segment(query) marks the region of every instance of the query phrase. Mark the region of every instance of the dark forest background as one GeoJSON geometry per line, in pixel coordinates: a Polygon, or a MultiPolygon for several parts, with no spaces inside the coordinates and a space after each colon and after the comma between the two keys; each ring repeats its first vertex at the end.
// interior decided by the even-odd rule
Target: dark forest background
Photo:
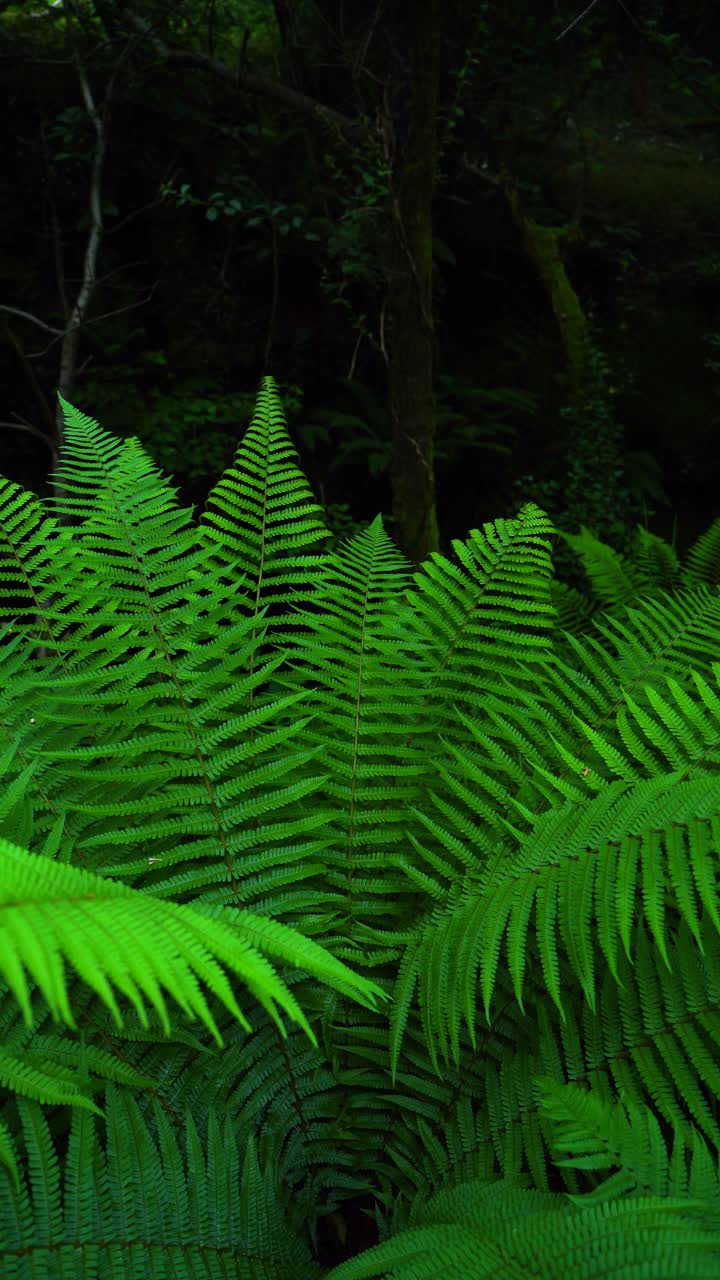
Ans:
{"type": "MultiPolygon", "coordinates": [[[[709,0],[578,3],[360,0],[0,0],[0,73],[6,125],[0,221],[0,473],[46,495],[63,432],[56,391],[118,435],[137,435],[189,503],[201,504],[239,442],[263,374],[276,377],[301,462],[339,537],[383,512],[387,529],[414,562],[533,498],[568,532],[586,526],[621,551],[638,523],[685,549],[718,513],[720,386],[720,8],[709,0]]],[[[572,553],[560,548],[559,570],[573,580],[572,553]]]]}

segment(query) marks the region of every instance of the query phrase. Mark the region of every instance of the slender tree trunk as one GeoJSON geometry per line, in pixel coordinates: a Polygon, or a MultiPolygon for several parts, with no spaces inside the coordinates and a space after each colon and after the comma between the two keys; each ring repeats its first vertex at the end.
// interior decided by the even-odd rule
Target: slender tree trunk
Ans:
{"type": "Polygon", "coordinates": [[[410,31],[413,41],[406,135],[395,170],[391,193],[391,223],[387,270],[388,285],[386,315],[390,340],[387,366],[389,402],[393,428],[391,475],[396,541],[414,565],[419,565],[439,544],[435,497],[434,444],[435,433],[432,208],[436,182],[438,140],[437,109],[441,21],[439,0],[419,0],[412,12],[410,31]]]}

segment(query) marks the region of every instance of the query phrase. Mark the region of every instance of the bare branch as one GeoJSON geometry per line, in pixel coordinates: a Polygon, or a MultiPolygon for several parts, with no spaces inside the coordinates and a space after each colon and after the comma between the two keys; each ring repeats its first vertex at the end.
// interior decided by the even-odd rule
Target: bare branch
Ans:
{"type": "Polygon", "coordinates": [[[13,332],[4,313],[4,307],[0,312],[0,328],[4,333],[9,344],[15,352],[28,384],[37,403],[42,418],[50,431],[54,431],[55,421],[53,413],[48,403],[32,366],[21,343],[13,332]]]}
{"type": "MultiPolygon", "coordinates": [[[[133,210],[106,232],[106,236],[113,235],[123,228],[136,217],[145,212],[156,207],[164,202],[165,197],[161,194],[145,205],[133,210]]],[[[167,185],[173,185],[179,175],[179,171],[170,169],[170,176],[161,183],[161,187],[167,185]]]]}
{"type": "Polygon", "coordinates": [[[124,313],[142,306],[151,301],[158,286],[158,280],[153,285],[149,293],[143,298],[137,301],[90,318],[83,321],[85,327],[99,322],[105,319],[124,313]]]}
{"type": "Polygon", "coordinates": [[[64,339],[70,334],[78,330],[85,329],[92,325],[104,320],[140,307],[151,301],[158,286],[158,281],[156,281],[147,296],[137,301],[90,318],[84,318],[73,326],[69,326],[67,330],[57,331],[58,336],[52,339],[45,348],[38,352],[28,353],[29,358],[37,359],[46,354],[60,339],[64,339]]]}
{"type": "Polygon", "coordinates": [[[27,433],[42,441],[50,450],[54,458],[55,454],[55,448],[52,439],[47,435],[36,428],[28,424],[5,421],[0,420],[0,428],[14,430],[27,433]]]}
{"type": "Polygon", "coordinates": [[[96,279],[96,287],[106,283],[116,275],[134,268],[147,265],[147,260],[141,259],[119,264],[96,279]]]}
{"type": "Polygon", "coordinates": [[[64,330],[48,325],[37,317],[32,314],[20,309],[2,304],[0,304],[0,311],[26,319],[30,321],[46,331],[55,335],[63,336],[64,330]]]}
{"type": "Polygon", "coordinates": [[[556,38],[556,42],[563,38],[571,30],[595,7],[599,0],[591,0],[591,2],[556,38]]]}
{"type": "Polygon", "coordinates": [[[366,126],[320,103],[295,88],[253,74],[243,69],[236,69],[200,51],[174,49],[167,45],[146,20],[126,9],[124,15],[137,31],[143,33],[164,62],[169,65],[193,67],[204,69],[238,89],[272,99],[291,110],[301,113],[318,124],[327,127],[348,142],[357,144],[366,140],[368,135],[366,126]]]}
{"type": "MultiPolygon", "coordinates": [[[[72,21],[68,21],[68,34],[74,46],[75,62],[83,100],[96,134],[96,142],[92,159],[89,194],[90,228],[84,256],[82,280],[62,338],[58,387],[60,395],[67,399],[71,396],[77,361],[79,333],[95,287],[97,261],[103,230],[101,192],[103,166],[106,143],[104,121],[105,109],[102,116],[97,110],[83,62],[74,39],[72,21]]],[[[60,447],[64,432],[64,419],[59,399],[56,406],[56,444],[60,447]]],[[[69,19],[73,14],[73,0],[62,0],[69,19]]],[[[114,73],[105,95],[106,110],[114,78],[114,73]]],[[[54,344],[52,340],[46,350],[54,344]]]]}

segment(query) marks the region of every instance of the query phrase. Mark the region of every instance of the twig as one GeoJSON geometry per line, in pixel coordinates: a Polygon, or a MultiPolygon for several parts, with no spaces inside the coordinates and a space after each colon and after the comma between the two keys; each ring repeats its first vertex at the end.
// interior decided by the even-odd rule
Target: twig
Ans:
{"type": "Polygon", "coordinates": [[[598,2],[598,0],[591,0],[591,2],[556,38],[556,42],[563,38],[578,23],[582,20],[582,18],[594,8],[598,2]]]}
{"type": "Polygon", "coordinates": [[[142,306],[151,301],[159,282],[156,281],[148,295],[138,301],[96,316],[82,319],[75,325],[64,331],[58,331],[58,335],[45,348],[38,352],[27,353],[30,358],[39,358],[52,348],[59,339],[76,330],[86,328],[103,320],[124,313],[142,306]]]}
{"type": "Polygon", "coordinates": [[[30,434],[39,439],[49,448],[55,459],[55,448],[53,442],[50,437],[36,428],[28,424],[0,420],[0,428],[14,430],[30,434]]]}
{"type": "Polygon", "coordinates": [[[21,317],[30,321],[46,331],[58,336],[63,336],[64,330],[49,325],[41,320],[33,314],[20,309],[2,304],[0,304],[0,311],[21,317]]]}

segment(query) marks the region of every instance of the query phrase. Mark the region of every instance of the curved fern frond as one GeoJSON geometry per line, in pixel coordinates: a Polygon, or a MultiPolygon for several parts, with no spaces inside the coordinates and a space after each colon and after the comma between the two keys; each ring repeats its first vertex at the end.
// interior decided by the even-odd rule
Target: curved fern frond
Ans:
{"type": "Polygon", "coordinates": [[[467,1280],[513,1280],[528,1275],[547,1280],[569,1273],[579,1280],[602,1280],[609,1275],[626,1276],[632,1273],[636,1259],[641,1255],[643,1275],[661,1280],[668,1275],[711,1278],[720,1261],[720,1234],[705,1227],[705,1202],[642,1197],[585,1206],[556,1203],[558,1198],[503,1182],[469,1182],[438,1193],[416,1207],[411,1226],[393,1238],[336,1267],[326,1275],[326,1280],[369,1280],[391,1274],[394,1280],[424,1280],[462,1275],[467,1280]]]}
{"type": "Polygon", "coordinates": [[[699,936],[695,892],[719,932],[720,922],[712,879],[706,860],[720,791],[720,777],[681,783],[677,773],[649,779],[629,787],[623,782],[608,783],[596,796],[580,804],[568,801],[538,817],[530,834],[525,834],[504,821],[517,840],[515,852],[493,861],[466,879],[464,888],[418,926],[422,939],[417,960],[419,1000],[434,1066],[437,1040],[446,1058],[449,1043],[456,1050],[462,1009],[473,1046],[475,1042],[475,1009],[478,966],[485,1017],[490,1023],[490,1004],[496,979],[503,936],[507,933],[507,959],[516,998],[523,1009],[522,989],[530,943],[536,941],[545,987],[564,1020],[565,1014],[560,993],[559,941],[593,1013],[595,1009],[595,950],[601,949],[614,980],[618,983],[618,942],[630,960],[630,938],[637,890],[641,888],[645,918],[667,969],[665,917],[671,883],[663,868],[669,858],[678,904],[689,927],[699,936]],[[535,912],[535,932],[530,935],[530,919],[535,912]]]}
{"type": "Polygon", "coordinates": [[[149,1026],[141,995],[145,995],[156,1010],[167,1035],[171,1025],[160,984],[169,991],[190,1019],[200,1017],[220,1045],[223,1041],[194,975],[199,975],[246,1029],[251,1028],[236,1001],[218,959],[240,976],[285,1035],[275,1002],[303,1027],[313,1044],[315,1035],[293,996],[260,953],[264,948],[298,965],[308,960],[316,976],[365,1001],[384,993],[367,979],[358,978],[309,939],[294,935],[278,922],[206,906],[200,909],[154,900],[119,882],[102,879],[85,870],[42,859],[1,840],[0,894],[4,903],[0,971],[18,1000],[28,1026],[32,1024],[26,969],[38,985],[55,1019],[76,1028],[69,1002],[61,957],[96,991],[121,1028],[122,1018],[109,979],[132,1002],[143,1026],[149,1026]]]}

